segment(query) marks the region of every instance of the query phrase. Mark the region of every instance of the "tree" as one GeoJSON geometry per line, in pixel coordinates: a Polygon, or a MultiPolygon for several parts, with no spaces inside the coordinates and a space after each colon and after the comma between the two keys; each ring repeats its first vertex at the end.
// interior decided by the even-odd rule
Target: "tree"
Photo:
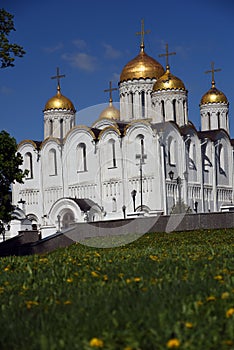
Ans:
{"type": "Polygon", "coordinates": [[[28,173],[27,169],[24,171],[20,169],[20,165],[23,163],[23,159],[21,155],[17,150],[17,145],[16,140],[12,137],[5,131],[1,131],[0,134],[0,220],[6,223],[10,221],[12,212],[14,208],[11,202],[11,184],[16,182],[23,183],[24,178],[28,173]]]}
{"type": "Polygon", "coordinates": [[[0,9],[0,68],[4,68],[12,66],[14,66],[15,57],[22,57],[25,53],[22,46],[20,46],[16,44],[12,44],[10,43],[8,38],[9,34],[13,31],[15,31],[13,17],[14,19],[14,16],[3,9],[0,9]]]}

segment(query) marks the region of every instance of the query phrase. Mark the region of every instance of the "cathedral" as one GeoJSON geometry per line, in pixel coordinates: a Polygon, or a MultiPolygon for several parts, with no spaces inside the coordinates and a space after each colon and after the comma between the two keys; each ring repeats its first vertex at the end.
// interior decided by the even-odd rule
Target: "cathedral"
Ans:
{"type": "Polygon", "coordinates": [[[166,68],[146,53],[144,42],[144,28],[142,27],[139,54],[124,66],[120,75],[118,88],[119,92],[120,111],[113,105],[112,94],[113,89],[111,83],[108,90],[110,94],[109,105],[100,114],[92,126],[76,125],[76,110],[71,100],[62,94],[60,80],[63,76],[57,71],[57,94],[47,101],[44,108],[44,141],[24,140],[17,147],[23,158],[22,169],[28,169],[28,174],[23,184],[15,183],[12,190],[13,203],[16,207],[17,216],[31,221],[33,225],[39,229],[44,237],[68,227],[73,223],[131,218],[147,215],[168,215],[181,212],[202,213],[220,211],[223,206],[230,206],[233,201],[233,154],[234,140],[230,139],[229,130],[229,103],[227,97],[215,85],[214,74],[217,70],[212,62],[211,69],[211,88],[201,97],[200,106],[201,130],[197,131],[188,114],[188,92],[182,80],[174,75],[169,65],[169,56],[176,53],[169,53],[167,44],[165,54],[160,55],[166,57],[166,68]]]}

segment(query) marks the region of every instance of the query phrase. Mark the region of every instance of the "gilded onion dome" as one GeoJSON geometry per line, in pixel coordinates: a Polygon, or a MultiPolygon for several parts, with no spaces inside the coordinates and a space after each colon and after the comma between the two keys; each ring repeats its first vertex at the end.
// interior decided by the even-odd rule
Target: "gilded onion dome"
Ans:
{"type": "Polygon", "coordinates": [[[212,103],[223,103],[228,104],[228,100],[224,93],[220,91],[215,87],[215,83],[213,79],[212,81],[212,86],[207,93],[204,94],[201,100],[200,104],[202,105],[212,103]]]}
{"type": "Polygon", "coordinates": [[[110,98],[109,102],[109,106],[102,111],[99,117],[99,119],[106,119],[119,120],[120,118],[120,111],[116,108],[114,107],[112,103],[112,99],[110,98]]]}
{"type": "Polygon", "coordinates": [[[162,65],[154,59],[146,54],[144,50],[144,44],[141,44],[141,48],[140,53],[136,57],[126,64],[121,73],[120,78],[120,82],[130,80],[144,78],[142,79],[151,78],[149,79],[155,78],[157,79],[164,74],[164,69],[162,65]]]}
{"type": "Polygon", "coordinates": [[[171,74],[169,65],[167,65],[166,70],[166,71],[155,83],[153,87],[153,91],[170,90],[186,90],[185,86],[181,79],[171,74]]]}
{"type": "Polygon", "coordinates": [[[56,110],[60,109],[65,110],[70,110],[74,112],[75,112],[75,109],[73,103],[66,97],[62,95],[60,89],[60,85],[58,84],[57,88],[57,92],[55,96],[48,100],[45,106],[44,111],[51,110],[56,110]]]}

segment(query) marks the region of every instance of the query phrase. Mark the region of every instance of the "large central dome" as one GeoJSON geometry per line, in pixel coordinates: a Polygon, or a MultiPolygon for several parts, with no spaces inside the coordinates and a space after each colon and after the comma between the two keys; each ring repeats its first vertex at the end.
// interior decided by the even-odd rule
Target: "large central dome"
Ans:
{"type": "Polygon", "coordinates": [[[130,80],[144,78],[142,79],[151,78],[149,79],[155,78],[157,79],[164,74],[164,69],[162,65],[154,59],[146,54],[144,50],[144,46],[142,44],[140,53],[133,59],[125,65],[120,76],[120,82],[130,80]]]}

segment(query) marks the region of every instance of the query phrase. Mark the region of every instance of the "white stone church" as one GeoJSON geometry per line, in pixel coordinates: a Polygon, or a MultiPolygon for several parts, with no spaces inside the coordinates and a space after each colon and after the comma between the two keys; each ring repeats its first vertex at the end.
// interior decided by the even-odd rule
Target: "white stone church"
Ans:
{"type": "Polygon", "coordinates": [[[62,94],[60,86],[61,75],[57,72],[57,93],[44,106],[44,141],[23,140],[17,147],[24,160],[22,168],[30,170],[23,184],[13,184],[13,203],[18,209],[18,215],[28,219],[41,230],[44,237],[66,227],[75,222],[110,220],[146,215],[168,214],[187,210],[194,213],[219,211],[222,206],[233,203],[233,154],[234,140],[230,139],[229,130],[229,103],[227,97],[215,85],[214,74],[217,70],[211,67],[211,88],[201,97],[200,106],[201,131],[196,130],[188,115],[188,92],[182,80],[172,74],[168,61],[170,54],[166,46],[166,65],[166,69],[155,59],[147,55],[144,45],[144,30],[141,39],[140,53],[123,67],[119,81],[120,111],[112,103],[112,87],[110,83],[110,97],[109,106],[103,110],[92,126],[76,125],[76,110],[72,102],[62,94]]]}

